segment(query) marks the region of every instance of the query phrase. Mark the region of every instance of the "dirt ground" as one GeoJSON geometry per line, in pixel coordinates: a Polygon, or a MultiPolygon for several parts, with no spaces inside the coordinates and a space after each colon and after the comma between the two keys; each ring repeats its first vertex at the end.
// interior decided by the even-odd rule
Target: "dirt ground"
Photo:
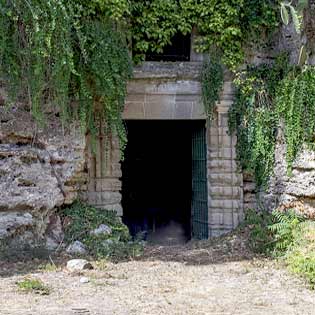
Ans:
{"type": "Polygon", "coordinates": [[[81,275],[67,272],[62,262],[60,269],[52,271],[39,271],[40,261],[10,263],[0,262],[0,315],[48,315],[91,314],[95,315],[120,314],[154,315],[161,314],[183,314],[202,315],[206,314],[245,315],[249,314],[288,315],[315,315],[315,292],[308,289],[305,283],[289,274],[285,269],[274,262],[256,257],[247,250],[243,240],[231,236],[222,240],[211,242],[203,242],[172,246],[148,246],[143,257],[136,260],[115,264],[106,262],[98,263],[94,262],[95,270],[85,271],[83,275],[89,278],[89,283],[80,283],[81,275]],[[28,276],[40,279],[51,288],[51,294],[46,296],[19,292],[15,283],[28,276]]]}

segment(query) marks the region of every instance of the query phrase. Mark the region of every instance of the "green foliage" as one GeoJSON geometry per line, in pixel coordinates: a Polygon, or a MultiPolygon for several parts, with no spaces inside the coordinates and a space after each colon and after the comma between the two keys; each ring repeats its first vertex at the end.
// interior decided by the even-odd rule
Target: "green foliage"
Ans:
{"type": "Polygon", "coordinates": [[[31,278],[26,278],[16,283],[20,291],[26,293],[33,293],[41,295],[48,295],[51,293],[51,289],[46,285],[39,279],[31,278]]]}
{"type": "Polygon", "coordinates": [[[284,24],[288,26],[290,19],[290,14],[294,25],[295,29],[298,34],[300,34],[302,25],[302,17],[303,19],[302,13],[303,11],[306,7],[308,3],[308,0],[299,0],[295,8],[291,2],[281,2],[280,5],[281,18],[284,24]]]}
{"type": "Polygon", "coordinates": [[[313,289],[315,288],[315,221],[309,221],[302,224],[294,236],[294,242],[286,254],[285,258],[289,268],[292,272],[297,274],[301,276],[307,280],[313,289]]]}
{"type": "Polygon", "coordinates": [[[57,107],[64,123],[70,119],[81,119],[83,129],[95,133],[99,119],[106,119],[105,130],[119,135],[122,145],[125,141],[124,131],[121,118],[127,82],[131,75],[131,67],[127,47],[120,33],[115,30],[114,20],[120,17],[123,9],[119,6],[112,12],[107,10],[106,3],[116,4],[117,1],[74,1],[57,0],[53,1],[25,0],[12,1],[0,0],[0,77],[6,80],[10,89],[11,100],[17,99],[26,101],[29,105],[30,111],[37,121],[44,123],[43,115],[46,103],[52,108],[57,107]]]}
{"type": "Polygon", "coordinates": [[[284,126],[285,138],[287,146],[287,161],[290,172],[292,164],[297,154],[305,143],[312,149],[314,149],[315,131],[315,78],[315,69],[312,67],[308,67],[301,71],[295,71],[290,73],[281,83],[277,94],[276,103],[276,110],[277,114],[284,122],[284,126]]]}
{"type": "Polygon", "coordinates": [[[137,51],[136,60],[142,59],[144,53],[152,51],[161,52],[166,45],[169,44],[173,36],[179,32],[185,34],[191,32],[194,25],[200,35],[196,47],[198,51],[209,52],[213,47],[222,52],[222,60],[229,68],[234,69],[243,61],[244,55],[243,47],[246,43],[255,38],[262,38],[261,34],[265,32],[271,32],[277,24],[277,16],[275,3],[270,0],[259,1],[245,0],[240,1],[208,0],[199,1],[191,0],[159,0],[147,1],[135,0],[131,2],[131,15],[132,35],[135,51],[137,51]]]}
{"type": "Polygon", "coordinates": [[[305,143],[312,149],[314,148],[315,124],[315,69],[311,67],[306,67],[302,70],[292,67],[284,55],[280,55],[273,65],[264,64],[257,67],[250,66],[244,71],[237,74],[235,82],[238,89],[236,99],[229,112],[229,122],[230,132],[236,132],[238,138],[237,149],[238,159],[242,168],[254,175],[258,186],[266,184],[273,169],[274,163],[274,151],[279,128],[283,128],[287,151],[286,156],[289,174],[294,160],[305,143]]]}
{"type": "Polygon", "coordinates": [[[219,58],[212,56],[204,61],[203,67],[201,75],[202,93],[203,102],[205,110],[207,117],[211,119],[214,109],[216,103],[219,99],[221,90],[223,86],[224,78],[223,68],[219,59],[219,58]]]}
{"type": "Polygon", "coordinates": [[[250,248],[255,252],[263,254],[269,254],[273,251],[274,245],[274,237],[272,232],[269,227],[274,221],[272,215],[268,212],[263,210],[257,211],[253,209],[249,209],[245,214],[245,218],[244,223],[249,229],[249,240],[248,238],[250,248]]]}
{"type": "Polygon", "coordinates": [[[249,244],[252,250],[258,253],[265,254],[275,257],[281,258],[287,265],[290,271],[301,276],[306,279],[313,289],[315,286],[315,222],[303,218],[298,215],[292,209],[285,212],[275,211],[271,213],[264,211],[247,210],[244,224],[249,228],[249,244]]]}
{"type": "Polygon", "coordinates": [[[280,55],[273,65],[264,64],[257,67],[252,66],[248,66],[246,70],[239,72],[236,77],[235,82],[237,89],[236,99],[229,111],[229,128],[231,133],[236,132],[238,138],[237,147],[237,156],[242,168],[248,172],[254,174],[258,187],[266,183],[273,168],[274,162],[274,152],[276,140],[277,130],[279,123],[278,113],[275,108],[275,101],[279,85],[282,79],[286,76],[290,69],[287,57],[284,55],[280,55]]]}
{"type": "Polygon", "coordinates": [[[70,243],[75,240],[79,240],[87,246],[90,254],[98,258],[107,257],[116,260],[124,259],[140,255],[142,251],[142,245],[138,242],[132,242],[127,226],[125,226],[117,215],[115,211],[110,211],[102,209],[97,209],[91,206],[86,205],[80,202],[76,202],[72,205],[62,210],[62,215],[65,219],[65,222],[69,222],[65,227],[65,236],[66,242],[70,243]],[[102,224],[105,224],[111,228],[112,232],[109,234],[104,234],[104,233],[96,235],[90,232],[97,228],[102,224]]]}
{"type": "Polygon", "coordinates": [[[275,220],[274,224],[270,225],[269,229],[274,235],[274,244],[275,242],[274,251],[279,255],[284,254],[290,247],[294,241],[295,236],[296,232],[300,229],[300,223],[306,220],[299,216],[291,209],[286,212],[274,211],[272,214],[275,220]]]}

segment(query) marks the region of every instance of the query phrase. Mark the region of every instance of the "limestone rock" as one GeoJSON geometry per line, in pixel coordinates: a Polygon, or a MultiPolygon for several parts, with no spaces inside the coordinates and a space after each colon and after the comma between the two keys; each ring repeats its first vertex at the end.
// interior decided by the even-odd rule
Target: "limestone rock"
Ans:
{"type": "Polygon", "coordinates": [[[90,281],[88,277],[81,277],[80,279],[80,283],[85,284],[85,283],[89,283],[90,281]]]}
{"type": "Polygon", "coordinates": [[[112,233],[112,229],[107,225],[105,224],[101,224],[99,227],[90,232],[91,235],[110,235],[112,233]]]}
{"type": "Polygon", "coordinates": [[[52,214],[49,218],[48,221],[48,225],[45,233],[46,237],[46,245],[47,249],[51,250],[55,249],[60,245],[63,240],[64,236],[62,225],[60,217],[56,214],[52,214]]]}
{"type": "Polygon", "coordinates": [[[71,272],[80,272],[80,271],[93,269],[93,267],[90,262],[86,261],[88,260],[80,259],[72,259],[67,262],[67,269],[71,272]]]}
{"type": "Polygon", "coordinates": [[[47,117],[46,126],[43,130],[36,126],[30,114],[22,104],[15,104],[8,110],[0,106],[0,115],[1,119],[0,128],[0,198],[1,236],[11,236],[15,228],[23,225],[26,229],[31,228],[34,238],[40,240],[46,239],[47,246],[53,248],[62,241],[62,234],[60,220],[51,217],[57,207],[71,203],[78,197],[78,193],[85,182],[86,176],[84,169],[85,161],[85,137],[75,126],[71,126],[63,134],[59,119],[52,113],[47,117]],[[30,215],[33,221],[30,222],[30,215]],[[20,217],[15,219],[12,217],[20,217]]]}
{"type": "Polygon", "coordinates": [[[33,218],[33,216],[29,213],[10,212],[8,213],[4,212],[0,212],[0,239],[2,239],[10,236],[14,234],[18,230],[22,228],[26,228],[30,226],[34,223],[33,218]]]}
{"type": "Polygon", "coordinates": [[[72,254],[79,254],[83,255],[87,253],[86,247],[85,246],[82,242],[78,241],[76,241],[71,244],[70,244],[66,250],[67,253],[72,254]]]}

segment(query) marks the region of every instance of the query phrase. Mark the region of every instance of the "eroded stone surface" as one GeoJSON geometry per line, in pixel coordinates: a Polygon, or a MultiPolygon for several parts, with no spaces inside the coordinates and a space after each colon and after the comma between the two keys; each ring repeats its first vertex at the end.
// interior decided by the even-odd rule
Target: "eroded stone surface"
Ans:
{"type": "Polygon", "coordinates": [[[56,208],[64,204],[71,204],[78,196],[78,192],[86,180],[84,171],[85,159],[85,137],[80,133],[80,129],[76,126],[72,126],[63,131],[59,120],[54,113],[48,113],[45,129],[38,128],[32,119],[28,110],[20,104],[16,104],[6,111],[4,107],[0,107],[0,192],[0,212],[1,230],[11,231],[0,235],[13,237],[16,231],[31,232],[37,240],[44,240],[47,234],[47,244],[52,247],[61,241],[61,226],[60,219],[53,220],[51,216],[56,208]]]}

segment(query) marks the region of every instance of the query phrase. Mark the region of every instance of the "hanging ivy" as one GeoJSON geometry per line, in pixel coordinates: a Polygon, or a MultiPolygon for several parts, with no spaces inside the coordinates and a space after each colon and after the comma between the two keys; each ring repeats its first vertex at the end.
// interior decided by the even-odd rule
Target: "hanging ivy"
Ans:
{"type": "Polygon", "coordinates": [[[202,93],[202,98],[206,115],[210,119],[211,119],[214,111],[216,102],[219,101],[221,91],[223,86],[224,78],[223,68],[219,57],[213,55],[205,59],[203,66],[201,75],[202,93]]]}
{"type": "Polygon", "coordinates": [[[119,9],[110,13],[114,18],[108,18],[104,8],[100,5],[101,1],[94,2],[57,0],[51,1],[29,0],[16,0],[12,1],[0,0],[0,77],[6,81],[9,89],[11,100],[22,99],[29,104],[30,111],[39,123],[44,123],[43,110],[44,106],[57,107],[64,125],[69,119],[76,119],[81,118],[83,128],[95,133],[97,125],[94,123],[101,118],[105,119],[107,132],[117,133],[123,146],[125,139],[121,116],[123,108],[127,80],[131,77],[131,65],[127,48],[123,38],[120,33],[116,31],[115,18],[119,16],[119,9]]]}
{"type": "Polygon", "coordinates": [[[315,124],[315,69],[311,67],[306,68],[302,71],[289,65],[288,58],[284,55],[280,55],[273,65],[264,64],[257,67],[250,66],[244,71],[239,73],[236,78],[237,92],[236,99],[229,112],[229,122],[230,132],[236,132],[238,138],[237,149],[237,154],[241,167],[254,175],[258,186],[266,184],[272,172],[274,165],[274,156],[278,130],[283,124],[287,151],[286,157],[288,164],[288,171],[290,172],[294,159],[304,143],[314,148],[315,124]]]}
{"type": "MultiPolygon", "coordinates": [[[[268,0],[259,1],[245,0],[154,0],[150,1],[136,0],[8,0],[0,0],[0,77],[7,82],[11,99],[21,99],[29,104],[30,111],[39,123],[45,123],[43,106],[57,107],[64,124],[71,119],[80,119],[85,130],[95,133],[98,127],[96,122],[100,119],[106,120],[105,131],[117,134],[123,147],[126,139],[121,116],[123,109],[127,81],[131,76],[131,67],[127,47],[134,46],[134,61],[143,60],[143,56],[149,52],[162,52],[164,47],[171,42],[172,37],[177,33],[188,34],[195,27],[199,34],[196,46],[197,51],[206,52],[214,48],[220,54],[222,62],[230,68],[235,69],[244,59],[244,46],[254,38],[273,30],[277,24],[278,1],[268,0]]],[[[221,81],[221,65],[216,61],[205,66],[211,71],[203,76],[205,81],[203,85],[205,105],[209,116],[219,93],[221,81]],[[209,89],[211,83],[213,91],[209,89]]]]}

